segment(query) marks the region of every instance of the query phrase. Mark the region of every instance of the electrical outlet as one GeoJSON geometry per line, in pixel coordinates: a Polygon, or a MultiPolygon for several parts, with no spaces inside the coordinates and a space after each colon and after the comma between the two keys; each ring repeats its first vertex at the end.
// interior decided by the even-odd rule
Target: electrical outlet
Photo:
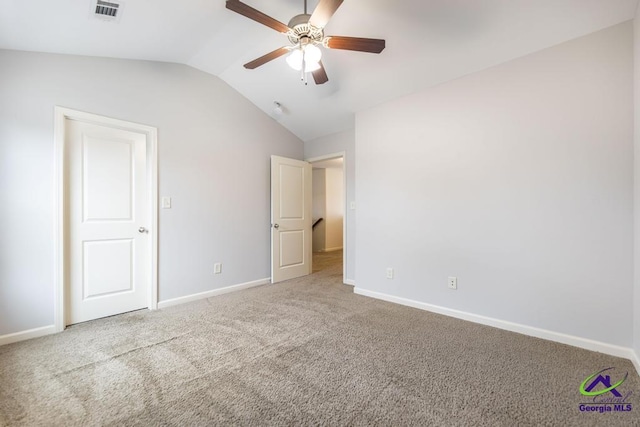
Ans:
{"type": "Polygon", "coordinates": [[[453,290],[457,290],[457,278],[455,277],[448,277],[448,288],[453,290]]]}
{"type": "Polygon", "coordinates": [[[215,263],[214,266],[214,274],[221,274],[222,272],[222,263],[215,263]]]}
{"type": "Polygon", "coordinates": [[[393,279],[394,275],[394,271],[393,268],[387,268],[386,271],[386,278],[389,279],[393,279]]]}

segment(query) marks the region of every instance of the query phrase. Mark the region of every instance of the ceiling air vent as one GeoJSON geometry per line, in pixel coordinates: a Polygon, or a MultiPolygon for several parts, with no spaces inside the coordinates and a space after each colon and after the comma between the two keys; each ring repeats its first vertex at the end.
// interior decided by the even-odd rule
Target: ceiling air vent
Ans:
{"type": "Polygon", "coordinates": [[[92,8],[92,12],[95,18],[106,20],[110,21],[119,20],[120,16],[122,12],[122,3],[112,1],[94,0],[92,8]]]}

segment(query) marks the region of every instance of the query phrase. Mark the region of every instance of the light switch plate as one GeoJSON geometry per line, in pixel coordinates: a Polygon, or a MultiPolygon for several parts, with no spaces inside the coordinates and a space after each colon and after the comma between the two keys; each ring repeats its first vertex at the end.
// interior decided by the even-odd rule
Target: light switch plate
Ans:
{"type": "Polygon", "coordinates": [[[356,208],[356,203],[355,201],[351,201],[350,204],[350,208],[351,210],[355,210],[356,208]]]}
{"type": "Polygon", "coordinates": [[[169,197],[162,197],[161,201],[161,205],[163,209],[171,209],[171,198],[169,197]]]}

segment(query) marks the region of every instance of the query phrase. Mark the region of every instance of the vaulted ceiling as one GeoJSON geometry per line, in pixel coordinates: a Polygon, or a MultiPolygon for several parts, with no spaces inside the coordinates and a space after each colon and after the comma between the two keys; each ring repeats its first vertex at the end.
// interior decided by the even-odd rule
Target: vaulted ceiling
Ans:
{"type": "MultiPolygon", "coordinates": [[[[348,51],[324,50],[323,61],[330,81],[317,87],[311,78],[307,86],[301,83],[299,73],[288,67],[283,56],[255,70],[245,70],[243,64],[288,43],[284,35],[226,9],[224,0],[124,0],[120,19],[115,22],[100,21],[92,16],[93,0],[0,0],[0,48],[45,52],[175,62],[186,64],[219,77],[303,140],[307,140],[353,127],[355,113],[381,103],[619,23],[633,18],[639,0],[345,0],[325,29],[327,34],[386,39],[386,49],[379,55],[348,51]],[[284,111],[283,115],[273,116],[273,101],[281,102],[284,111]]],[[[303,0],[243,0],[247,4],[285,23],[303,11],[303,0]]],[[[318,0],[309,0],[309,10],[315,8],[318,0]]]]}

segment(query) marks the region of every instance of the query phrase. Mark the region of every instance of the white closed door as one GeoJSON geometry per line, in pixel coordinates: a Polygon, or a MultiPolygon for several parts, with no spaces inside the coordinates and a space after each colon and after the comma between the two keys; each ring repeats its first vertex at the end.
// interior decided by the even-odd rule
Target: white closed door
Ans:
{"type": "Polygon", "coordinates": [[[310,274],[311,270],[312,241],[311,194],[311,165],[307,162],[276,156],[271,156],[271,166],[272,250],[272,284],[282,281],[310,274]]]}
{"type": "Polygon", "coordinates": [[[125,130],[67,119],[65,125],[67,188],[68,194],[66,198],[68,225],[67,231],[68,273],[66,324],[72,324],[147,307],[150,282],[149,255],[150,236],[148,230],[149,225],[146,156],[146,135],[125,130]]]}

